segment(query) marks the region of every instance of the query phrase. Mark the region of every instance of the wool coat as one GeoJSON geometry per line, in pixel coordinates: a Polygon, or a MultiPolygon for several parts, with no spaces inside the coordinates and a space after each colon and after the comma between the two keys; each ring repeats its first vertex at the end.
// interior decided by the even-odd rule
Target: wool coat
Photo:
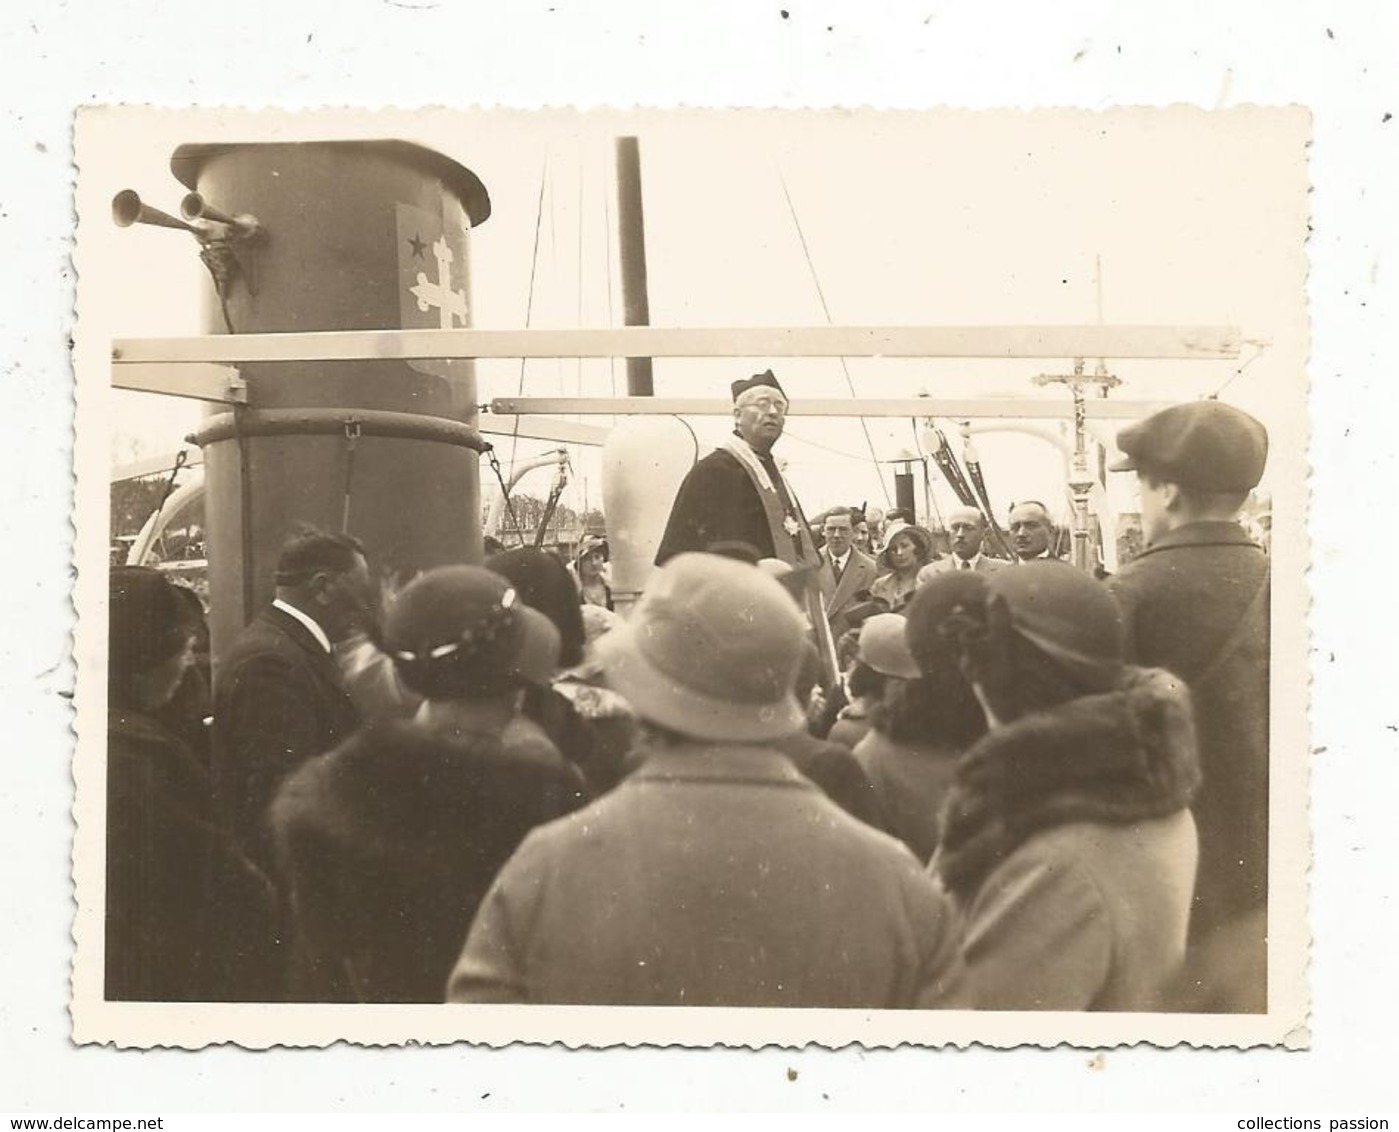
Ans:
{"type": "Polygon", "coordinates": [[[1152,544],[1107,583],[1123,609],[1129,653],[1137,663],[1169,669],[1191,688],[1203,781],[1194,809],[1200,839],[1200,864],[1191,923],[1192,948],[1203,945],[1209,936],[1243,916],[1257,928],[1247,946],[1254,974],[1251,991],[1238,1000],[1239,1009],[1263,1010],[1266,955],[1266,916],[1252,915],[1266,909],[1268,885],[1270,599],[1268,558],[1236,522],[1201,522],[1179,528],[1152,544]]]}
{"type": "Polygon", "coordinates": [[[280,870],[288,881],[301,953],[297,966],[297,998],[378,1002],[441,1002],[447,978],[479,903],[500,868],[531,828],[574,810],[582,801],[577,774],[560,758],[525,757],[493,737],[434,731],[418,721],[387,719],[360,732],[322,758],[310,760],[283,783],[270,813],[280,870]]]}
{"type": "Polygon", "coordinates": [[[875,829],[890,833],[888,816],[881,799],[876,794],[869,779],[849,748],[838,743],[819,738],[804,730],[799,730],[773,744],[801,773],[847,813],[875,829]]]}
{"type": "Polygon", "coordinates": [[[215,674],[213,749],[215,784],[223,818],[258,862],[271,862],[265,824],[266,809],[282,780],[308,759],[328,751],[355,732],[360,717],[345,688],[337,662],[296,618],[269,606],[245,628],[222,659],[215,674]]]}
{"type": "Polygon", "coordinates": [[[109,709],[107,768],[107,811],[105,997],[112,1000],[203,1001],[270,998],[279,988],[274,894],[270,882],[241,852],[229,834],[216,822],[208,773],[179,737],[150,715],[115,703],[109,709]]]}
{"type": "Polygon", "coordinates": [[[757,747],[695,745],[660,751],[610,794],[569,817],[534,831],[502,871],[479,912],[449,985],[451,1001],[882,1008],[906,1007],[937,988],[953,958],[947,902],[903,846],[848,816],[774,751],[757,747]]]}
{"type": "Polygon", "coordinates": [[[896,741],[879,729],[871,728],[854,748],[853,757],[864,772],[886,824],[882,828],[905,843],[920,861],[927,864],[937,846],[940,832],[940,812],[951,784],[959,752],[946,744],[935,742],[908,743],[896,741]]]}
{"type": "Polygon", "coordinates": [[[1165,1008],[1184,958],[1197,851],[1195,826],[1187,805],[1199,782],[1188,692],[1169,672],[1132,669],[1121,690],[1081,698],[993,729],[959,759],[946,807],[942,841],[931,867],[953,894],[961,914],[961,967],[932,1005],[960,1008],[1153,1011],[1165,1008]]]}

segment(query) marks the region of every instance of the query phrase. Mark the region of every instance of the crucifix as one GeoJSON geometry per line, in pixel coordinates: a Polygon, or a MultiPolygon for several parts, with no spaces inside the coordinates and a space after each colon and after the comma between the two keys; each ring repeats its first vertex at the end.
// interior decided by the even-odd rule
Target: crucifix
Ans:
{"type": "Polygon", "coordinates": [[[416,298],[419,311],[426,312],[436,306],[440,313],[440,329],[449,330],[454,327],[453,318],[458,316],[465,325],[467,314],[467,299],[464,291],[453,290],[451,283],[451,266],[453,255],[444,238],[438,238],[432,246],[438,269],[438,282],[430,282],[424,272],[417,273],[417,284],[409,289],[416,298]]]}
{"type": "Polygon", "coordinates": [[[1108,390],[1121,384],[1121,379],[1107,372],[1105,361],[1100,360],[1094,374],[1085,374],[1084,359],[1075,359],[1073,374],[1040,374],[1033,379],[1035,384],[1041,386],[1058,383],[1067,385],[1072,393],[1074,416],[1074,451],[1068,485],[1073,498],[1073,564],[1083,570],[1089,570],[1089,494],[1096,478],[1088,466],[1086,421],[1087,413],[1086,386],[1096,387],[1099,397],[1105,397],[1108,390]]]}

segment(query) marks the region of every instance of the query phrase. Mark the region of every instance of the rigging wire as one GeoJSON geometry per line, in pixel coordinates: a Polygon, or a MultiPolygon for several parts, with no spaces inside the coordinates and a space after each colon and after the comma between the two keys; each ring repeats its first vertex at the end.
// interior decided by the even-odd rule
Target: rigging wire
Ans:
{"type": "MultiPolygon", "coordinates": [[[[819,301],[828,325],[832,324],[831,314],[799,219],[786,182],[779,165],[776,171],[819,301]]],[[[867,421],[860,416],[860,423],[879,482],[886,506],[891,504],[888,488],[883,476],[867,421]]],[[[840,364],[853,400],[857,397],[846,358],[840,357],[840,364]]]]}
{"type": "MultiPolygon", "coordinates": [[[[546,186],[550,181],[550,152],[546,149],[538,195],[530,274],[528,286],[525,319],[525,328],[531,326],[537,276],[541,233],[543,217],[543,206],[546,186]]],[[[511,461],[512,467],[516,460],[519,435],[519,418],[517,414],[511,438],[511,461]]],[[[521,358],[517,391],[517,397],[523,396],[527,359],[521,358]]]]}
{"type": "Polygon", "coordinates": [[[1252,356],[1235,368],[1232,374],[1212,393],[1206,399],[1217,400],[1222,392],[1235,380],[1255,361],[1262,356],[1268,343],[1254,340],[1250,340],[1245,343],[1253,348],[1254,352],[1252,356]]]}
{"type": "MultiPolygon", "coordinates": [[[[584,325],[584,232],[586,172],[580,151],[578,176],[577,225],[577,253],[576,276],[577,281],[576,322],[581,329],[584,325]]],[[[583,379],[584,359],[580,356],[576,361],[576,385],[578,398],[583,397],[583,379]]],[[[569,447],[570,467],[577,467],[581,459],[581,446],[575,443],[569,447]]],[[[579,501],[579,484],[574,476],[568,482],[572,489],[569,495],[575,502],[579,501]]],[[[585,504],[574,511],[581,525],[585,504]]],[[[574,420],[581,420],[581,414],[574,414],[574,420]]]]}
{"type": "Polygon", "coordinates": [[[850,460],[863,463],[868,459],[864,454],[848,452],[795,434],[785,428],[782,435],[784,440],[793,441],[819,449],[850,460]]]}

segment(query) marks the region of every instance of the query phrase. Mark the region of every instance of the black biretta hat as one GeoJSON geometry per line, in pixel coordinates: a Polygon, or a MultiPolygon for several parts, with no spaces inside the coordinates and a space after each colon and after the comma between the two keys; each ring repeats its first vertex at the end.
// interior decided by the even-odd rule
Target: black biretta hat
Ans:
{"type": "Polygon", "coordinates": [[[772,371],[770,369],[745,379],[731,382],[731,392],[733,400],[737,401],[741,395],[751,389],[766,386],[774,389],[785,397],[787,396],[772,371]]]}

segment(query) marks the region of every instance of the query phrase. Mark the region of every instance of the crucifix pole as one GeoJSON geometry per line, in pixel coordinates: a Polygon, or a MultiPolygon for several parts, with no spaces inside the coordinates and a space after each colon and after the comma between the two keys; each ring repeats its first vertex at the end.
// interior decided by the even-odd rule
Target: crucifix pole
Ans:
{"type": "Polygon", "coordinates": [[[1088,439],[1086,423],[1088,413],[1085,387],[1093,385],[1105,396],[1108,389],[1120,384],[1120,379],[1106,372],[1102,364],[1093,375],[1085,374],[1084,359],[1077,358],[1072,375],[1044,374],[1034,377],[1035,385],[1060,383],[1069,386],[1073,398],[1074,426],[1074,448],[1068,484],[1072,495],[1072,558],[1074,565],[1088,572],[1095,565],[1090,556],[1090,530],[1089,495],[1096,478],[1088,463],[1088,439]]]}

